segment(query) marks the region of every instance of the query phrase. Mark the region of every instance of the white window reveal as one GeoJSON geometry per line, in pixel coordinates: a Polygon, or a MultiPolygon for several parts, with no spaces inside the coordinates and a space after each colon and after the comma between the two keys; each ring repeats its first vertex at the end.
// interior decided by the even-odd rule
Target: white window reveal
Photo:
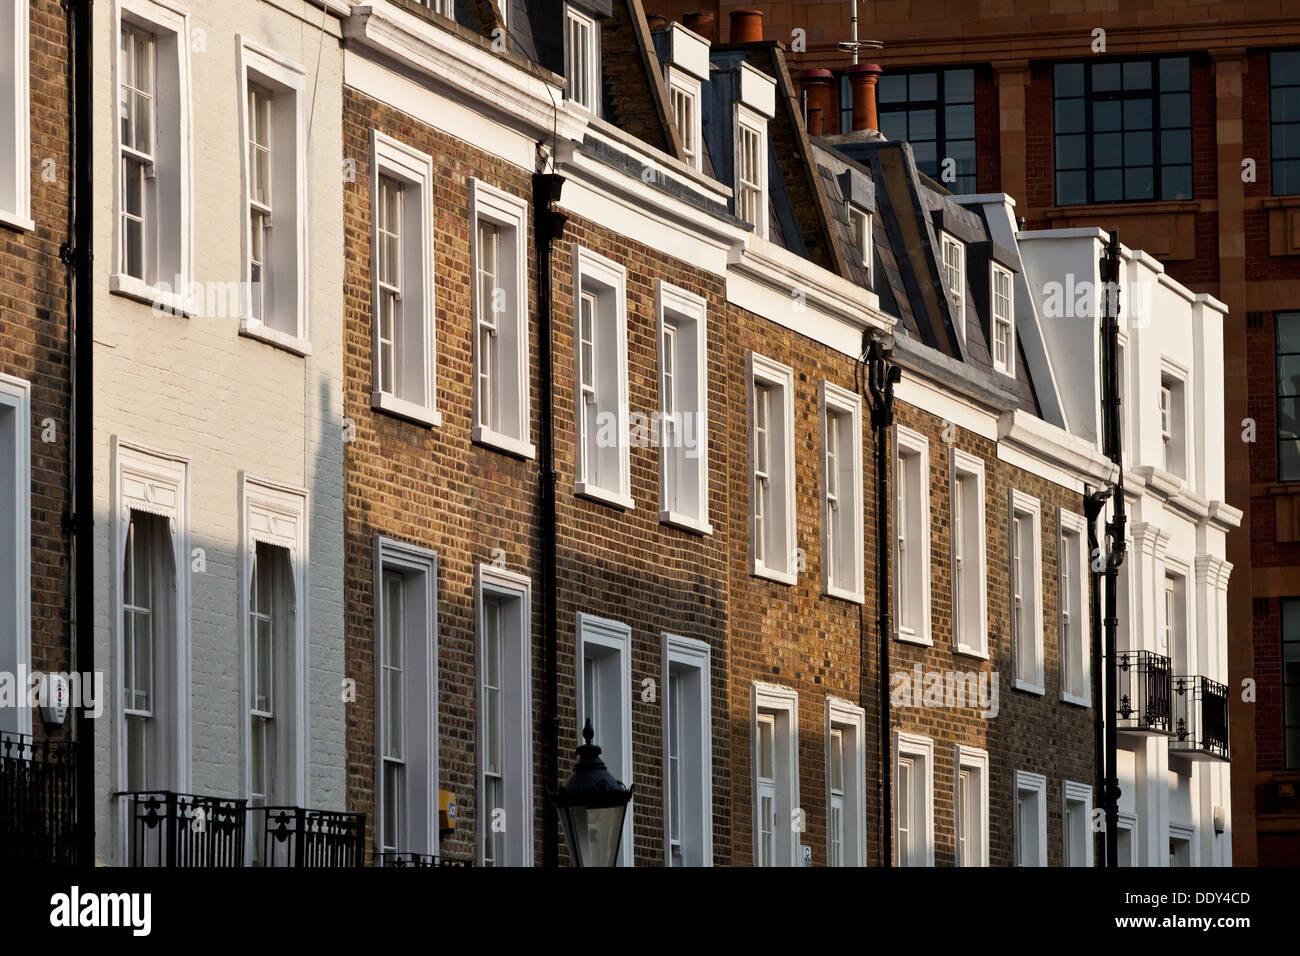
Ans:
{"type": "Polygon", "coordinates": [[[941,241],[944,277],[951,303],[953,320],[958,337],[965,342],[965,323],[966,251],[964,243],[947,233],[941,233],[941,241]]]}
{"type": "Polygon", "coordinates": [[[898,425],[895,430],[896,451],[895,464],[895,542],[894,565],[898,639],[928,645],[932,643],[930,620],[930,525],[928,441],[923,435],[898,425]]]}
{"type": "MultiPolygon", "coordinates": [[[[627,787],[632,781],[631,672],[631,629],[623,623],[580,613],[577,617],[577,687],[578,741],[582,740],[581,732],[589,720],[594,731],[593,743],[602,749],[601,755],[611,775],[627,787]]],[[[617,865],[628,867],[633,866],[632,813],[625,816],[617,865]]]]}
{"type": "Polygon", "coordinates": [[[798,697],[796,691],[780,686],[752,682],[753,727],[752,748],[754,866],[787,867],[796,865],[800,834],[797,826],[803,814],[799,806],[798,741],[798,697]]]}
{"type": "Polygon", "coordinates": [[[1090,664],[1088,657],[1089,642],[1088,593],[1089,567],[1085,518],[1062,509],[1059,513],[1060,537],[1058,547],[1060,634],[1061,686],[1062,699],[1083,706],[1091,706],[1090,664]]]}
{"type": "Polygon", "coordinates": [[[1092,823],[1092,790],[1091,786],[1067,780],[1063,782],[1063,865],[1067,867],[1092,867],[1094,859],[1094,845],[1092,823]]]}
{"type": "Polygon", "coordinates": [[[658,280],[656,289],[660,344],[660,402],[659,436],[660,454],[661,520],[692,531],[712,533],[708,517],[708,430],[706,364],[707,355],[706,302],[698,296],[658,280]]]}
{"type": "Polygon", "coordinates": [[[666,696],[663,714],[666,862],[668,866],[712,866],[712,750],[710,646],[701,641],[663,634],[663,661],[666,696]]]}
{"type": "Polygon", "coordinates": [[[983,657],[988,657],[987,634],[987,581],[985,503],[985,466],[981,459],[953,447],[951,457],[951,518],[953,590],[953,632],[955,649],[962,653],[983,657]]]}
{"type": "Polygon", "coordinates": [[[1046,778],[1039,774],[1015,771],[1014,814],[1015,857],[1017,866],[1034,867],[1047,867],[1046,790],[1046,778]]]}
{"type": "Polygon", "coordinates": [[[854,245],[854,249],[860,263],[867,271],[868,282],[872,281],[873,250],[872,241],[872,221],[870,213],[856,206],[849,205],[848,210],[849,215],[850,231],[854,245]]]}
{"type": "Polygon", "coordinates": [[[670,64],[665,67],[665,77],[675,126],[682,144],[684,162],[693,169],[700,170],[702,166],[701,131],[702,126],[700,105],[701,95],[701,80],[670,64]]]}
{"type": "Polygon", "coordinates": [[[371,190],[373,287],[372,317],[372,407],[422,425],[440,426],[437,393],[433,261],[432,157],[373,129],[371,136],[372,185],[371,190]]]}
{"type": "Polygon", "coordinates": [[[933,779],[934,767],[934,747],[931,738],[895,730],[894,737],[895,764],[894,781],[895,850],[897,866],[922,867],[934,865],[933,779]]]}
{"type": "Polygon", "coordinates": [[[1015,375],[1015,347],[1012,273],[996,263],[991,263],[991,312],[993,364],[996,370],[1007,375],[1015,375]]]}
{"type": "Polygon", "coordinates": [[[565,10],[565,76],[569,101],[593,114],[600,114],[600,93],[599,24],[595,19],[567,4],[565,10]]]}
{"type": "Polygon", "coordinates": [[[111,290],[157,305],[158,309],[180,313],[201,311],[202,305],[186,301],[191,274],[191,194],[190,37],[187,15],[158,0],[123,0],[117,11],[117,53],[114,65],[118,115],[114,133],[117,150],[115,252],[110,277],[111,290]]]}
{"type": "Polygon", "coordinates": [[[1164,470],[1178,478],[1187,479],[1189,474],[1188,466],[1186,397],[1187,393],[1185,375],[1181,370],[1175,370],[1165,361],[1162,365],[1162,372],[1159,396],[1159,417],[1164,470]]]}
{"type": "Polygon", "coordinates": [[[847,701],[828,696],[826,704],[827,748],[827,865],[843,867],[866,866],[865,713],[863,709],[847,701]]]}
{"type": "Polygon", "coordinates": [[[525,458],[532,458],[536,452],[530,440],[527,284],[527,202],[475,179],[472,183],[473,257],[474,266],[475,372],[473,440],[525,458]]]}
{"type": "Polygon", "coordinates": [[[30,186],[31,176],[30,153],[30,116],[29,35],[30,3],[19,0],[11,0],[0,6],[0,224],[19,229],[31,230],[35,227],[31,215],[30,186]]]}
{"type": "Polygon", "coordinates": [[[575,249],[575,334],[577,447],[575,493],[623,508],[633,508],[630,487],[630,447],[628,426],[626,316],[626,268],[583,248],[575,249]]]}
{"type": "Polygon", "coordinates": [[[376,718],[375,839],[380,865],[389,866],[421,862],[438,854],[438,823],[437,592],[437,555],[426,549],[377,535],[374,560],[376,718]]]}
{"type": "Polygon", "coordinates": [[[307,111],[304,68],[241,39],[239,49],[242,89],[240,116],[243,142],[245,291],[240,333],[302,355],[311,353],[307,335],[307,282],[306,153],[307,111]]]}
{"type": "Polygon", "coordinates": [[[1037,499],[1013,489],[1010,493],[1011,532],[1010,536],[1012,632],[1014,644],[1015,688],[1040,694],[1044,693],[1044,669],[1043,654],[1041,552],[1041,508],[1037,499]]]}
{"type": "Polygon", "coordinates": [[[797,566],[794,553],[796,532],[794,454],[793,369],[751,351],[749,355],[749,387],[751,458],[751,550],[753,574],[790,584],[797,582],[797,566]]]}
{"type": "Polygon", "coordinates": [[[768,232],[768,159],[766,118],[741,104],[737,104],[735,123],[735,193],[736,215],[753,226],[756,235],[766,240],[768,232]]]}
{"type": "Polygon", "coordinates": [[[956,771],[954,801],[956,836],[956,865],[966,867],[989,866],[989,807],[988,796],[989,774],[989,759],[987,750],[955,745],[955,765],[956,771]]]}
{"type": "Polygon", "coordinates": [[[478,611],[479,737],[478,827],[480,863],[486,866],[531,866],[533,858],[533,816],[531,704],[531,637],[530,580],[524,575],[481,563],[477,570],[478,611]]]}
{"type": "MultiPolygon", "coordinates": [[[[15,675],[30,671],[31,659],[31,385],[27,381],[0,373],[0,673],[15,675]]],[[[32,712],[29,707],[0,707],[0,732],[32,733],[32,712]]]]}
{"type": "Polygon", "coordinates": [[[820,386],[821,422],[823,458],[822,477],[822,541],[824,593],[856,602],[864,600],[863,535],[862,415],[861,396],[823,380],[820,386]]]}

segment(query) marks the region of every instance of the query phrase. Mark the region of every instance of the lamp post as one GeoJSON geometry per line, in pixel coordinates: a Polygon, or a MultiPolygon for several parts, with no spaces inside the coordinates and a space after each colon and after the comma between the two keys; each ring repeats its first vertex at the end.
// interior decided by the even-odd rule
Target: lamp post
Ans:
{"type": "Polygon", "coordinates": [[[632,790],[611,776],[600,756],[601,748],[593,744],[594,732],[589,718],[583,729],[584,743],[576,748],[578,760],[571,776],[552,798],[560,818],[566,841],[576,865],[582,867],[613,867],[618,857],[625,816],[632,797],[632,790]]]}

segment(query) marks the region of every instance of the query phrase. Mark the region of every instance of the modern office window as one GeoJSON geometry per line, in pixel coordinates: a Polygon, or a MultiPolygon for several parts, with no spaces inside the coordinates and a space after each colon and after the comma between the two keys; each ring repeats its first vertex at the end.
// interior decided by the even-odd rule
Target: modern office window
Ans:
{"type": "Polygon", "coordinates": [[[478,637],[479,760],[477,818],[480,859],[483,866],[531,866],[533,858],[533,814],[531,706],[531,583],[527,576],[481,563],[476,572],[478,637]]]}
{"type": "Polygon", "coordinates": [[[708,472],[707,353],[706,303],[702,298],[657,279],[656,292],[659,333],[660,410],[659,433],[660,459],[660,516],[662,521],[702,533],[712,533],[708,518],[708,472]]]}
{"type": "Polygon", "coordinates": [[[409,862],[411,857],[438,854],[437,556],[429,550],[384,537],[376,537],[374,564],[376,716],[377,740],[375,840],[382,865],[391,866],[409,862]]]}
{"type": "Polygon", "coordinates": [[[1011,606],[1015,667],[1015,688],[1040,694],[1044,692],[1044,663],[1043,658],[1041,558],[1041,509],[1038,500],[1013,489],[1010,494],[1009,510],[1011,519],[1010,549],[1011,565],[1011,606]]]}
{"type": "Polygon", "coordinates": [[[701,94],[701,83],[699,79],[668,63],[665,67],[665,81],[667,86],[673,118],[684,152],[683,158],[687,165],[696,170],[702,169],[702,123],[700,106],[701,94]]]}
{"type": "Polygon", "coordinates": [[[738,217],[754,226],[755,235],[767,239],[768,189],[767,120],[760,114],[738,103],[735,108],[735,210],[738,217]]]}
{"type": "Polygon", "coordinates": [[[873,281],[872,269],[873,265],[872,222],[870,213],[851,204],[848,209],[850,232],[859,263],[867,270],[868,283],[873,281]]]}
{"type": "Polygon", "coordinates": [[[1015,856],[1017,866],[1036,867],[1047,867],[1046,820],[1046,778],[1041,775],[1022,771],[1015,771],[1014,816],[1015,856]]]}
{"type": "Polygon", "coordinates": [[[897,614],[897,638],[926,645],[932,643],[930,621],[930,518],[928,441],[923,435],[896,425],[894,552],[895,598],[897,614]]]}
{"type": "Polygon", "coordinates": [[[30,187],[31,173],[30,144],[29,31],[30,3],[19,0],[10,0],[0,6],[0,145],[0,224],[29,230],[35,227],[31,217],[30,187]]]}
{"type": "Polygon", "coordinates": [[[530,376],[527,294],[527,202],[475,179],[472,183],[474,285],[475,347],[475,402],[473,440],[522,457],[533,458],[535,450],[530,440],[529,394],[530,376]]]}
{"type": "Polygon", "coordinates": [[[242,86],[240,121],[243,132],[244,228],[244,269],[245,291],[241,333],[303,355],[311,352],[307,337],[307,289],[306,147],[308,106],[305,97],[306,71],[277,55],[241,41],[239,49],[242,86]]]}
{"type": "MultiPolygon", "coordinates": [[[[31,670],[31,385],[27,381],[0,373],[0,673],[16,675],[31,670]]],[[[32,710],[25,707],[0,707],[0,731],[28,734],[32,733],[32,710]]]]}
{"type": "Polygon", "coordinates": [[[862,601],[864,596],[863,539],[862,410],[861,396],[823,380],[820,386],[823,461],[822,476],[822,540],[824,593],[854,601],[862,601]]]}
{"type": "Polygon", "coordinates": [[[1188,57],[1167,57],[1056,64],[1054,75],[1054,108],[1056,200],[1059,205],[1129,201],[1192,199],[1190,70],[1188,57]]]}
{"type": "Polygon", "coordinates": [[[1271,160],[1271,193],[1276,196],[1300,193],[1300,50],[1271,52],[1269,56],[1271,160]]]}
{"type": "Polygon", "coordinates": [[[966,282],[965,259],[965,244],[947,233],[941,233],[941,241],[945,284],[947,288],[953,311],[953,321],[959,338],[965,342],[965,296],[966,282]]]}
{"type": "Polygon", "coordinates": [[[372,186],[371,191],[372,231],[372,407],[421,425],[436,426],[442,422],[437,404],[432,229],[433,219],[432,204],[433,158],[373,129],[371,135],[372,186]]]}
{"type": "Polygon", "coordinates": [[[753,732],[752,743],[754,866],[796,866],[800,836],[796,826],[796,812],[799,808],[798,739],[798,695],[788,688],[754,682],[752,686],[753,700],[753,732]]]}
{"type": "Polygon", "coordinates": [[[1188,474],[1186,409],[1186,390],[1184,378],[1170,371],[1162,371],[1159,399],[1159,416],[1164,470],[1179,478],[1186,478],[1188,474]]]}
{"type": "Polygon", "coordinates": [[[1059,513],[1058,572],[1058,598],[1060,641],[1061,694],[1063,699],[1082,706],[1091,706],[1090,664],[1088,656],[1089,644],[1088,591],[1089,567],[1085,521],[1083,517],[1062,509],[1059,513]]]}
{"type": "Polygon", "coordinates": [[[865,719],[865,712],[859,707],[847,701],[828,696],[826,703],[827,819],[827,865],[839,867],[866,866],[865,719]]]}
{"type": "Polygon", "coordinates": [[[1285,766],[1289,769],[1300,769],[1300,598],[1287,598],[1280,601],[1282,627],[1281,632],[1283,749],[1285,766]]]}
{"type": "Polygon", "coordinates": [[[987,578],[985,500],[985,466],[981,459],[953,447],[951,453],[951,503],[953,642],[957,652],[987,657],[987,578]]]}
{"type": "Polygon", "coordinates": [[[793,369],[752,352],[749,357],[749,391],[751,458],[751,541],[752,573],[790,584],[797,581],[797,567],[794,554],[796,521],[795,510],[793,369]]]}
{"type": "MultiPolygon", "coordinates": [[[[590,721],[594,731],[594,744],[602,748],[602,758],[612,776],[631,787],[633,774],[631,710],[631,628],[622,623],[579,613],[577,617],[577,659],[579,663],[577,691],[578,741],[585,723],[590,721]]],[[[617,865],[633,866],[632,813],[625,818],[617,865]]]]}
{"type": "Polygon", "coordinates": [[[594,114],[600,114],[600,58],[599,25],[596,20],[571,6],[565,5],[565,74],[568,98],[573,103],[594,114]]]}
{"type": "Polygon", "coordinates": [[[712,746],[710,648],[707,643],[664,633],[663,638],[663,668],[666,697],[663,713],[666,862],[668,866],[712,866],[712,746]]]}
{"type": "Polygon", "coordinates": [[[1012,273],[996,263],[991,263],[991,301],[993,365],[996,370],[1007,375],[1015,375],[1015,344],[1012,273]]]}
{"type": "Polygon", "coordinates": [[[989,758],[986,750],[957,745],[955,749],[955,764],[956,771],[954,801],[956,839],[956,865],[967,867],[989,866],[989,804],[988,800],[989,758]]]}
{"type": "Polygon", "coordinates": [[[933,742],[930,738],[895,730],[894,737],[895,761],[894,784],[894,802],[896,861],[898,866],[921,867],[934,865],[933,782],[934,762],[933,742]]]}
{"type": "Polygon", "coordinates": [[[976,192],[975,96],[974,69],[965,68],[934,71],[887,72],[878,80],[877,95],[881,131],[889,140],[907,140],[911,144],[918,170],[936,180],[954,193],[967,194],[976,192]]]}
{"type": "Polygon", "coordinates": [[[1063,785],[1063,865],[1067,867],[1093,867],[1094,846],[1092,824],[1092,786],[1064,780],[1063,785]]]}
{"type": "Polygon", "coordinates": [[[631,508],[627,384],[626,273],[624,267],[581,247],[575,252],[575,330],[577,451],[575,492],[624,508],[631,508]]]}
{"type": "Polygon", "coordinates": [[[1279,481],[1300,481],[1300,310],[1275,313],[1275,335],[1277,402],[1277,464],[1279,481]]]}

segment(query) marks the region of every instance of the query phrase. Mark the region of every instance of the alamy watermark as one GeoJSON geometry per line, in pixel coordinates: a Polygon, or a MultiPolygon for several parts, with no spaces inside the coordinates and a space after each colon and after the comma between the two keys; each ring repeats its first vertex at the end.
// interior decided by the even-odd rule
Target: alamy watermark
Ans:
{"type": "Polygon", "coordinates": [[[984,719],[993,719],[999,713],[999,680],[997,672],[983,671],[956,672],[926,671],[920,663],[915,663],[910,671],[896,671],[891,676],[890,705],[897,708],[912,707],[939,708],[980,707],[984,719]]]}
{"type": "Polygon", "coordinates": [[[25,665],[20,665],[16,672],[0,671],[0,708],[56,709],[79,708],[87,711],[90,717],[97,718],[103,713],[104,689],[103,673],[99,671],[91,673],[29,671],[25,665]]]}

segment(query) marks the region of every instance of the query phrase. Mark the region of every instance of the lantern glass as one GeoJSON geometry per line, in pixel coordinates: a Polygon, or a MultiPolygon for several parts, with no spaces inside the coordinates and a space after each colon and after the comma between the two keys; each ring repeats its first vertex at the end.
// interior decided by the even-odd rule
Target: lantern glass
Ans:
{"type": "Polygon", "coordinates": [[[615,867],[618,856],[627,804],[623,803],[617,806],[595,807],[574,806],[562,808],[560,816],[564,826],[566,839],[576,865],[584,867],[615,867]]]}

